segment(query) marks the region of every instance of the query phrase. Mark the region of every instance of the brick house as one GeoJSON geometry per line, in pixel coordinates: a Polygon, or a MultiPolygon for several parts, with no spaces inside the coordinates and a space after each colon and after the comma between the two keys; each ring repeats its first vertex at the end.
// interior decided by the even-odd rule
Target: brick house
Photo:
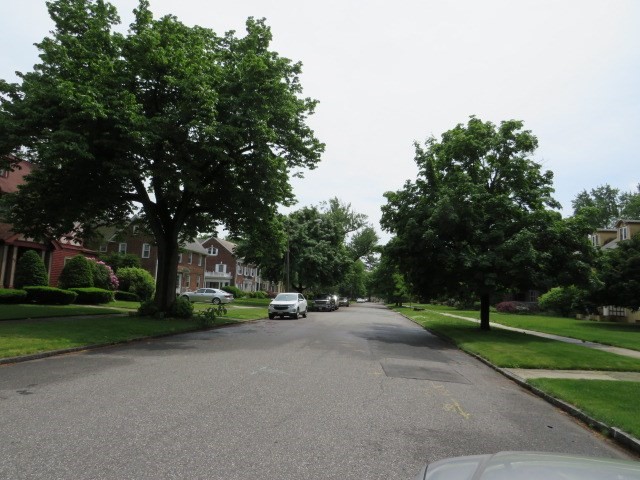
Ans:
{"type": "MultiPolygon", "coordinates": [[[[111,253],[132,254],[139,258],[141,266],[151,274],[153,278],[157,281],[158,267],[158,250],[154,243],[153,237],[140,229],[133,221],[124,231],[118,231],[114,229],[104,230],[102,234],[104,239],[97,249],[102,254],[111,253]]],[[[176,283],[176,293],[178,294],[204,287],[207,252],[199,242],[190,242],[182,245],[178,260],[178,267],[176,283]]]]}
{"type": "MultiPolygon", "coordinates": [[[[11,224],[0,222],[0,288],[13,288],[16,266],[19,259],[27,250],[34,250],[40,255],[46,267],[49,278],[49,285],[57,286],[59,277],[66,262],[70,258],[80,254],[91,257],[96,257],[96,252],[85,247],[81,241],[74,239],[55,239],[43,242],[34,240],[14,231],[11,224]]],[[[17,191],[18,186],[24,182],[26,177],[34,167],[31,163],[14,157],[8,157],[17,164],[13,171],[5,170],[0,170],[0,196],[17,191]]]]}
{"type": "Polygon", "coordinates": [[[205,274],[205,287],[218,288],[229,285],[234,286],[243,291],[251,292],[256,291],[266,291],[271,292],[280,291],[280,285],[277,283],[265,281],[261,278],[259,268],[255,265],[245,263],[243,259],[236,257],[235,252],[236,244],[232,242],[214,237],[210,237],[202,241],[202,245],[206,250],[208,254],[207,261],[207,268],[205,274]]]}

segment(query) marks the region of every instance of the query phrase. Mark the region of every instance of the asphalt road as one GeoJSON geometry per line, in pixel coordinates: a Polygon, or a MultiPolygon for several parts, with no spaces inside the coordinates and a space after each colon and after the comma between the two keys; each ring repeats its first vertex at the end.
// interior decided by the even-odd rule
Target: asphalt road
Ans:
{"type": "Polygon", "coordinates": [[[412,479],[423,463],[451,456],[488,453],[504,450],[557,451],[627,459],[623,451],[479,362],[433,336],[402,317],[382,307],[364,303],[330,313],[313,313],[305,320],[270,320],[0,367],[0,478],[7,479],[353,479],[412,479]]]}

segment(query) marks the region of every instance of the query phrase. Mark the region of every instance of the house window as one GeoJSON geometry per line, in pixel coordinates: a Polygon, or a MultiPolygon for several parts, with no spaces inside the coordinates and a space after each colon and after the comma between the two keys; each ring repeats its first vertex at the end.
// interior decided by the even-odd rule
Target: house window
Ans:
{"type": "Polygon", "coordinates": [[[150,244],[146,243],[145,242],[142,246],[142,258],[150,258],[150,244]]]}
{"type": "Polygon", "coordinates": [[[0,169],[0,177],[7,178],[8,178],[8,175],[9,171],[5,169],[0,169]]]}
{"type": "Polygon", "coordinates": [[[118,252],[121,254],[126,254],[127,252],[127,243],[126,243],[122,242],[124,243],[119,243],[118,252]]]}
{"type": "Polygon", "coordinates": [[[218,273],[226,273],[226,264],[216,264],[215,267],[215,271],[218,273]]]}
{"type": "Polygon", "coordinates": [[[619,229],[620,240],[624,240],[628,239],[628,227],[626,226],[623,227],[619,229]]]}
{"type": "Polygon", "coordinates": [[[242,266],[243,265],[239,264],[237,266],[237,274],[241,275],[243,270],[242,271],[242,266]]]}
{"type": "Polygon", "coordinates": [[[249,274],[249,270],[248,267],[244,267],[244,271],[243,275],[246,276],[250,275],[249,274]]]}
{"type": "Polygon", "coordinates": [[[213,255],[214,256],[218,254],[218,249],[214,247],[208,247],[207,251],[209,255],[213,255]]]}
{"type": "Polygon", "coordinates": [[[203,258],[201,254],[199,254],[198,257],[198,266],[202,266],[202,262],[203,258]]]}
{"type": "Polygon", "coordinates": [[[185,276],[185,287],[188,288],[190,287],[190,276],[191,275],[187,274],[185,276]]]}
{"type": "Polygon", "coordinates": [[[135,225],[132,228],[132,233],[135,235],[137,233],[138,227],[139,226],[135,225]]]}
{"type": "Polygon", "coordinates": [[[99,247],[99,251],[103,253],[106,252],[107,252],[107,244],[101,244],[99,247]]]}
{"type": "Polygon", "coordinates": [[[201,277],[199,274],[197,277],[197,281],[196,288],[199,289],[201,284],[201,277]]]}
{"type": "Polygon", "coordinates": [[[182,263],[182,253],[179,253],[178,256],[178,263],[182,263]]]}
{"type": "Polygon", "coordinates": [[[191,252],[189,252],[188,261],[189,264],[192,264],[193,262],[193,253],[191,252]]]}

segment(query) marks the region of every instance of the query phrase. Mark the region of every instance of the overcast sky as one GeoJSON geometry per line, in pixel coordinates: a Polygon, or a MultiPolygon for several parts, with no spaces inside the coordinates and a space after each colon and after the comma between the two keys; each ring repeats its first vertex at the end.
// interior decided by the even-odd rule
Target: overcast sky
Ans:
{"type": "MultiPolygon", "coordinates": [[[[571,201],[578,192],[607,183],[626,192],[640,183],[640,1],[634,0],[466,0],[462,1],[442,0],[328,0],[309,2],[298,0],[151,0],[151,9],[156,17],[171,13],[187,24],[208,27],[219,33],[234,29],[242,36],[246,17],[266,18],[274,37],[272,48],[287,57],[303,63],[302,83],[305,95],[321,101],[310,123],[319,139],[328,146],[320,166],[293,183],[300,206],[315,204],[336,196],[370,218],[377,228],[384,191],[399,190],[407,179],[416,179],[413,142],[422,142],[468,120],[470,114],[495,123],[517,118],[540,139],[534,159],[555,174],[556,198],[563,204],[565,216],[571,214],[571,201]]],[[[53,28],[43,0],[0,1],[0,78],[15,81],[14,71],[30,71],[38,56],[34,45],[53,28]]],[[[138,0],[113,0],[126,27],[138,0]]]]}

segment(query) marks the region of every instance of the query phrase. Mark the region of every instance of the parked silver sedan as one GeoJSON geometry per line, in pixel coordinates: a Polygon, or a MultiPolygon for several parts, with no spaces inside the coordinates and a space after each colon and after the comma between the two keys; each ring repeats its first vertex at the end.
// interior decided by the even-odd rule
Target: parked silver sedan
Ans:
{"type": "Polygon", "coordinates": [[[226,304],[232,302],[234,298],[232,294],[222,290],[213,288],[201,288],[193,292],[186,292],[180,296],[186,298],[191,302],[204,302],[216,304],[226,304]]]}
{"type": "Polygon", "coordinates": [[[306,318],[308,310],[308,305],[307,301],[303,295],[296,292],[290,293],[280,293],[270,302],[268,309],[268,315],[271,320],[278,316],[282,317],[287,316],[296,320],[300,315],[305,318],[306,318]]]}

